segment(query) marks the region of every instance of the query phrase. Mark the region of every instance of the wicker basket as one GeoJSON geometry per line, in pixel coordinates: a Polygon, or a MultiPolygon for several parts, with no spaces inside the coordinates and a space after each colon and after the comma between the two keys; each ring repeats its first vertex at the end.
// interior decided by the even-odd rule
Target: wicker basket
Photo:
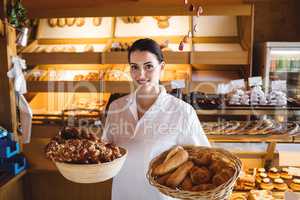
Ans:
{"type": "Polygon", "coordinates": [[[127,150],[124,149],[120,147],[121,152],[123,156],[112,161],[111,162],[95,164],[72,164],[59,162],[55,162],[56,165],[61,174],[67,179],[73,182],[80,183],[93,183],[102,182],[116,176],[121,169],[126,159],[127,155],[127,150]]]}
{"type": "Polygon", "coordinates": [[[190,152],[194,149],[200,150],[206,152],[212,153],[217,156],[221,158],[226,162],[233,166],[235,170],[234,174],[228,181],[212,190],[197,192],[186,191],[177,189],[173,189],[166,186],[160,184],[156,182],[155,177],[152,176],[152,169],[163,161],[168,152],[167,150],[152,160],[149,166],[149,169],[147,173],[147,177],[151,185],[155,187],[162,193],[168,196],[175,198],[189,200],[227,200],[230,198],[233,188],[238,177],[240,173],[242,165],[241,160],[231,153],[223,149],[216,148],[212,148],[196,146],[184,146],[184,149],[190,152]]]}

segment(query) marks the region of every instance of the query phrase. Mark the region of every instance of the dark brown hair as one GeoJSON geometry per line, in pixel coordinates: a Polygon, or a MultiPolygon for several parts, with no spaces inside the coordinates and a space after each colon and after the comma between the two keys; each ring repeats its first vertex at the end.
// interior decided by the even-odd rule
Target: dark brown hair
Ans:
{"type": "Polygon", "coordinates": [[[128,62],[130,62],[130,56],[132,52],[137,51],[146,51],[150,52],[155,55],[160,64],[162,61],[163,63],[164,59],[163,54],[160,47],[158,43],[153,40],[148,38],[143,38],[145,39],[140,39],[134,42],[129,49],[128,54],[128,62]]]}

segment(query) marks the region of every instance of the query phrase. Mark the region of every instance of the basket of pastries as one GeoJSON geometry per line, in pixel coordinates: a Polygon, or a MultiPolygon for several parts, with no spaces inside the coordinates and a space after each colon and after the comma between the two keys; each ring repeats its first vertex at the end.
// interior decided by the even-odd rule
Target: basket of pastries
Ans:
{"type": "Polygon", "coordinates": [[[242,164],[240,160],[233,154],[223,149],[197,146],[176,146],[162,153],[150,162],[147,177],[151,185],[157,188],[161,193],[174,198],[190,200],[205,200],[209,199],[214,200],[225,200],[229,199],[236,181],[240,173],[242,164]]]}
{"type": "Polygon", "coordinates": [[[61,174],[68,180],[79,183],[93,183],[102,182],[111,178],[118,174],[126,159],[127,154],[127,150],[120,147],[115,146],[111,144],[102,142],[99,137],[95,134],[79,128],[71,127],[64,127],[59,133],[59,134],[50,140],[45,149],[46,157],[54,162],[61,174]]]}

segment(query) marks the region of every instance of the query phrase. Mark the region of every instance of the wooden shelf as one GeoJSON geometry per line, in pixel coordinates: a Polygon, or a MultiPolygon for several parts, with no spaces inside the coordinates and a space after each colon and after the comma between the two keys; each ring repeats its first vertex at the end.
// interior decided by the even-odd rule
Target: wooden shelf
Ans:
{"type": "Polygon", "coordinates": [[[299,115],[300,113],[300,108],[278,107],[273,108],[271,107],[227,107],[223,109],[208,109],[196,110],[196,111],[198,115],[299,115]]]}
{"type": "Polygon", "coordinates": [[[285,142],[289,143],[293,142],[293,138],[292,136],[284,135],[207,135],[209,141],[214,142],[236,142],[240,143],[259,142],[285,142]]]}

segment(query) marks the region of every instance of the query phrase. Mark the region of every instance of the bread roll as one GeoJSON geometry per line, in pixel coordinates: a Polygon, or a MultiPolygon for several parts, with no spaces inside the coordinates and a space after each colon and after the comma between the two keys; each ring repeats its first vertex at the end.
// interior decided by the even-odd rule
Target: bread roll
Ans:
{"type": "Polygon", "coordinates": [[[166,184],[166,180],[170,177],[171,173],[169,173],[167,174],[162,176],[157,179],[157,182],[162,185],[165,185],[166,184]]]}
{"type": "Polygon", "coordinates": [[[60,27],[64,27],[66,25],[66,21],[65,18],[58,18],[58,26],[60,27]]]}
{"type": "Polygon", "coordinates": [[[203,167],[196,167],[196,166],[192,168],[190,172],[190,176],[193,183],[193,184],[198,185],[196,184],[201,184],[208,183],[210,181],[211,175],[207,168],[203,167]]]}
{"type": "Polygon", "coordinates": [[[84,18],[77,18],[75,24],[77,25],[75,26],[82,27],[85,23],[85,22],[84,18]]]}
{"type": "Polygon", "coordinates": [[[52,19],[48,19],[48,23],[50,27],[56,27],[58,22],[58,19],[56,18],[50,18],[52,19]]]}
{"type": "Polygon", "coordinates": [[[166,185],[172,188],[176,188],[184,179],[188,174],[188,173],[193,166],[194,165],[192,161],[188,161],[186,162],[176,169],[176,171],[172,173],[168,179],[167,178],[166,185]]]}
{"type": "Polygon", "coordinates": [[[73,26],[75,23],[75,18],[66,18],[66,24],[69,26],[73,26]]]}
{"type": "Polygon", "coordinates": [[[102,18],[100,17],[94,17],[93,20],[93,25],[96,26],[100,26],[102,21],[102,18]]]}
{"type": "Polygon", "coordinates": [[[161,164],[154,168],[153,173],[154,176],[161,175],[163,175],[175,169],[182,164],[188,160],[188,152],[184,150],[180,149],[176,154],[165,162],[161,164]]]}
{"type": "Polygon", "coordinates": [[[175,146],[177,147],[172,148],[167,155],[163,163],[164,163],[177,153],[179,149],[184,149],[180,146],[175,146]]]}

